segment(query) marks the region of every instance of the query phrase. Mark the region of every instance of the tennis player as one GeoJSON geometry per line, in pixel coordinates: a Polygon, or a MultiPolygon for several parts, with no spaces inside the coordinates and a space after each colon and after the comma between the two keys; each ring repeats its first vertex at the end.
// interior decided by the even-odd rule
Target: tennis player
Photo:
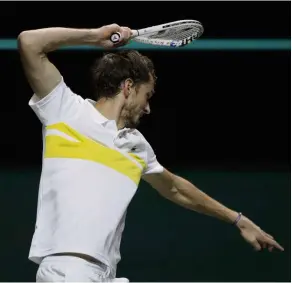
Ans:
{"type": "Polygon", "coordinates": [[[136,51],[118,51],[106,54],[97,61],[93,69],[93,80],[96,92],[96,101],[82,98],[71,90],[58,70],[47,57],[47,53],[63,46],[74,45],[91,45],[109,48],[113,48],[127,44],[131,34],[131,29],[113,24],[94,29],[49,28],[21,32],[18,39],[20,55],[28,81],[34,93],[29,104],[43,125],[43,164],[40,182],[36,225],[28,258],[39,265],[36,282],[77,282],[128,281],[116,278],[116,270],[120,257],[120,243],[125,221],[127,208],[136,191],[141,177],[164,197],[188,209],[211,216],[235,225],[242,237],[257,250],[267,248],[271,251],[276,248],[282,251],[282,247],[269,235],[245,216],[224,206],[204,193],[188,181],[170,172],[159,163],[151,146],[136,128],[142,116],[150,113],[149,101],[154,92],[156,76],[151,60],[136,51]],[[109,39],[113,32],[121,32],[121,40],[116,46],[109,39]]]}

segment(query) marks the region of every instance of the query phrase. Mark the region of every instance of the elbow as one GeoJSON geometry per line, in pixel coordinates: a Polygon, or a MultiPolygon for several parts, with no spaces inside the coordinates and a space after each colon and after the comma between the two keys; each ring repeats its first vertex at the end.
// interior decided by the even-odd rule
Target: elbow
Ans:
{"type": "Polygon", "coordinates": [[[18,36],[17,40],[19,44],[24,44],[24,43],[26,44],[31,41],[32,41],[33,37],[32,35],[32,31],[24,31],[22,32],[21,32],[18,36]]]}
{"type": "Polygon", "coordinates": [[[35,32],[32,30],[27,30],[29,31],[24,31],[19,34],[17,40],[18,48],[19,50],[27,52],[28,51],[37,51],[37,40],[35,32]]]}

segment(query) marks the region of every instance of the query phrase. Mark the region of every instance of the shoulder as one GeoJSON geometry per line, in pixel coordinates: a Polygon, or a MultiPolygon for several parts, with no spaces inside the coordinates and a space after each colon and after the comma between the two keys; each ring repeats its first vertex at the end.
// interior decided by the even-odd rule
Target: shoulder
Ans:
{"type": "Polygon", "coordinates": [[[131,135],[137,137],[144,143],[150,145],[146,138],[145,137],[139,130],[135,129],[126,129],[126,132],[131,135]]]}
{"type": "Polygon", "coordinates": [[[141,149],[142,148],[143,148],[146,155],[147,164],[147,168],[146,169],[143,173],[143,175],[151,174],[155,173],[159,173],[163,172],[163,167],[158,161],[155,153],[152,147],[145,137],[141,132],[136,129],[129,130],[129,132],[134,136],[138,137],[139,140],[142,145],[141,149]]]}
{"type": "Polygon", "coordinates": [[[136,129],[124,129],[125,133],[128,139],[132,141],[141,151],[146,151],[146,152],[148,156],[153,154],[153,149],[152,147],[145,136],[138,130],[136,129]]]}
{"type": "Polygon", "coordinates": [[[80,95],[78,95],[68,87],[62,76],[60,81],[52,91],[44,97],[40,98],[34,93],[29,101],[29,105],[37,115],[43,124],[46,125],[69,119],[76,116],[76,115],[82,107],[84,100],[80,95]]]}

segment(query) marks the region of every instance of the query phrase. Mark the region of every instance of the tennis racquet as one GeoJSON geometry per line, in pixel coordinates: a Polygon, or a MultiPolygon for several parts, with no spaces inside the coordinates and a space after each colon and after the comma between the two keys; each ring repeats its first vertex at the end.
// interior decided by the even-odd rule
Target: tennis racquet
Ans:
{"type": "MultiPolygon", "coordinates": [[[[192,42],[197,39],[203,34],[204,30],[202,25],[199,21],[191,20],[180,20],[176,21],[137,30],[132,30],[131,40],[142,43],[161,46],[180,47],[184,46],[192,42]]],[[[121,34],[117,32],[112,34],[110,38],[114,44],[119,42],[121,34]]]]}

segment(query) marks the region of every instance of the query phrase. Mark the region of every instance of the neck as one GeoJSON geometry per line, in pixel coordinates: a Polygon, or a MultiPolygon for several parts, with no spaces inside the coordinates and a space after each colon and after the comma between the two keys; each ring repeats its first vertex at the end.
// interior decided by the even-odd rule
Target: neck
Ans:
{"type": "Polygon", "coordinates": [[[95,108],[105,117],[110,120],[115,120],[117,125],[118,129],[122,129],[125,125],[125,124],[121,116],[122,108],[122,101],[119,101],[119,98],[111,99],[102,98],[96,102],[95,108]]]}

